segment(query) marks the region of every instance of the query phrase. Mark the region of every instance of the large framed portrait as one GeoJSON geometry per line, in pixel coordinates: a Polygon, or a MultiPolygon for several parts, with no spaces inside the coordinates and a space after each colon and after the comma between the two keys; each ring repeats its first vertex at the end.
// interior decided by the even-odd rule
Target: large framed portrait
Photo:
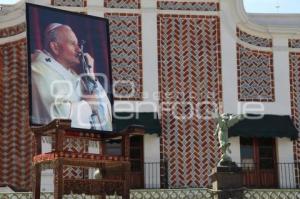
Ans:
{"type": "Polygon", "coordinates": [[[79,129],[94,130],[98,132],[109,132],[113,131],[112,118],[113,99],[110,54],[108,19],[97,17],[27,3],[26,8],[27,32],[28,56],[28,64],[30,103],[30,125],[44,125],[49,123],[54,119],[72,119],[71,125],[73,129],[79,129]]]}

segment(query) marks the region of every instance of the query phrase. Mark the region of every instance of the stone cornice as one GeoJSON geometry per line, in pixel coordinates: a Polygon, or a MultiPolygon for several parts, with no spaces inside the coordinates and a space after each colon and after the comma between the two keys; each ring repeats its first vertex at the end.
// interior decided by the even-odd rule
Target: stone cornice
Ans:
{"type": "Polygon", "coordinates": [[[1,29],[3,29],[9,27],[10,27],[21,24],[25,22],[25,0],[22,0],[17,3],[12,5],[1,5],[2,9],[0,12],[0,25],[1,29]]]}

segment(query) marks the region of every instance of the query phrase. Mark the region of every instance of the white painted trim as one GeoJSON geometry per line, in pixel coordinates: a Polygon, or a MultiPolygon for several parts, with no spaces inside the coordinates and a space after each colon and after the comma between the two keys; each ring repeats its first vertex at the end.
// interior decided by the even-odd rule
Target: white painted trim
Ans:
{"type": "Polygon", "coordinates": [[[171,14],[180,15],[191,15],[208,16],[219,16],[220,14],[220,12],[218,11],[197,11],[187,10],[189,11],[185,10],[157,10],[157,14],[169,14],[173,15],[171,14]]]}
{"type": "Polygon", "coordinates": [[[230,148],[231,152],[230,157],[233,159],[231,160],[237,163],[241,163],[241,159],[240,146],[240,137],[238,136],[234,137],[230,137],[229,139],[229,143],[231,143],[230,148]]]}
{"type": "Polygon", "coordinates": [[[21,7],[22,7],[25,2],[25,0],[19,0],[17,3],[13,4],[0,4],[4,7],[9,7],[17,9],[21,7]]]}
{"type": "Polygon", "coordinates": [[[300,28],[288,27],[283,27],[271,25],[265,26],[260,25],[253,22],[251,20],[244,9],[243,0],[228,0],[228,1],[231,5],[233,12],[234,10],[237,18],[237,26],[240,26],[255,32],[259,32],[267,34],[283,34],[287,35],[300,34],[300,28]]]}
{"type": "MultiPolygon", "coordinates": [[[[280,163],[292,163],[294,162],[293,151],[293,143],[290,139],[286,138],[276,138],[277,162],[280,163]]],[[[285,165],[279,165],[283,168],[278,168],[278,175],[279,184],[280,188],[296,188],[295,171],[294,165],[290,164],[287,171],[283,166],[285,165]]]]}
{"type": "Polygon", "coordinates": [[[243,41],[238,38],[237,37],[237,41],[236,42],[244,47],[251,49],[249,50],[254,50],[268,52],[273,52],[273,49],[269,47],[262,47],[253,45],[243,41]]]}
{"type": "Polygon", "coordinates": [[[160,160],[160,140],[159,136],[156,135],[158,134],[154,134],[148,135],[150,134],[146,134],[143,136],[144,144],[144,162],[149,164],[145,164],[144,167],[144,178],[145,188],[159,188],[160,186],[160,164],[159,166],[160,160]],[[154,163],[156,164],[151,164],[152,163],[154,163]]]}
{"type": "Polygon", "coordinates": [[[91,7],[95,6],[96,7],[103,7],[104,5],[104,0],[88,0],[87,3],[87,7],[91,7]]]}
{"type": "Polygon", "coordinates": [[[3,38],[0,38],[0,45],[2,45],[8,43],[13,42],[26,38],[26,32],[22,32],[24,33],[21,33],[17,35],[12,36],[3,38]]]}
{"type": "Polygon", "coordinates": [[[289,48],[288,50],[289,52],[293,52],[300,53],[300,48],[289,48]]]}
{"type": "Polygon", "coordinates": [[[59,9],[67,11],[76,12],[87,12],[88,10],[88,8],[86,7],[79,7],[63,6],[55,6],[49,5],[48,7],[59,9]]]}
{"type": "Polygon", "coordinates": [[[20,17],[17,17],[17,18],[1,23],[0,21],[0,25],[1,27],[0,29],[4,29],[7,28],[19,25],[25,22],[25,15],[24,15],[20,17]]]}
{"type": "Polygon", "coordinates": [[[16,20],[17,22],[20,17],[24,22],[25,20],[25,6],[21,8],[20,8],[10,11],[11,12],[5,15],[1,15],[0,13],[0,22],[1,28],[3,28],[6,26],[1,24],[8,24],[13,23],[10,21],[14,21],[16,20]]]}
{"type": "Polygon", "coordinates": [[[268,33],[267,34],[265,33],[254,31],[242,25],[241,26],[237,24],[237,26],[240,30],[241,31],[251,35],[252,36],[254,36],[266,39],[272,39],[272,35],[268,33]]]}
{"type": "Polygon", "coordinates": [[[116,8],[118,9],[114,8],[104,8],[99,10],[102,10],[103,12],[116,13],[126,13],[141,14],[142,12],[142,10],[140,9],[124,9],[116,8]]]}
{"type": "Polygon", "coordinates": [[[26,2],[34,4],[43,5],[41,6],[46,6],[51,5],[51,0],[26,0],[26,2]]]}

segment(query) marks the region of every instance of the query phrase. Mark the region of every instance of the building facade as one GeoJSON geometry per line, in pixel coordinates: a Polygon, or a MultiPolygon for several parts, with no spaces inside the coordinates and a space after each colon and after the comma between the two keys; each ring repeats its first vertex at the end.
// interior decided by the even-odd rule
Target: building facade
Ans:
{"type": "MultiPolygon", "coordinates": [[[[214,0],[133,0],[30,0],[29,2],[107,18],[109,20],[113,79],[116,83],[114,93],[115,97],[114,108],[115,112],[158,112],[162,129],[161,134],[146,134],[143,139],[143,162],[153,162],[168,161],[167,170],[167,180],[170,188],[199,187],[208,187],[212,184],[209,175],[218,162],[221,154],[214,132],[216,124],[210,113],[214,111],[237,114],[246,113],[256,113],[291,116],[298,131],[300,127],[300,85],[300,34],[299,23],[300,15],[248,15],[244,10],[242,0],[228,0],[224,1],[214,0]]],[[[31,186],[30,176],[32,148],[32,137],[29,124],[29,116],[26,41],[25,6],[24,0],[12,6],[3,6],[0,12],[0,88],[1,103],[0,108],[0,185],[9,185],[20,190],[29,190],[31,186]]],[[[300,161],[300,140],[291,140],[283,135],[265,140],[274,152],[270,157],[279,162],[291,163],[300,161]]],[[[244,149],[251,147],[251,151],[259,151],[262,140],[259,136],[246,139],[238,136],[230,138],[233,161],[240,163],[244,161],[250,163],[263,159],[259,152],[243,153],[244,149]]],[[[52,191],[51,179],[53,175],[50,170],[46,170],[43,175],[42,184],[43,190],[52,191]]],[[[299,180],[299,168],[294,167],[292,177],[299,180]]],[[[279,186],[284,187],[284,181],[279,171],[277,178],[279,186]]],[[[43,145],[43,150],[50,150],[46,141],[43,145]]],[[[159,171],[154,178],[160,179],[159,171]]],[[[294,186],[298,184],[298,180],[293,180],[294,186]]],[[[144,180],[145,188],[148,181],[144,180]]],[[[146,180],[148,174],[144,173],[146,180]]]]}

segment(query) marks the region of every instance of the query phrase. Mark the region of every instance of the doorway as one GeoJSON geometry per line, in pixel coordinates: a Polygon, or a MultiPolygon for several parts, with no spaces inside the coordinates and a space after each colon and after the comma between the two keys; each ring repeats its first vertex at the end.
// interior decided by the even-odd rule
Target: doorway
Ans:
{"type": "Polygon", "coordinates": [[[241,155],[241,166],[243,169],[243,180],[244,186],[254,188],[274,188],[278,187],[277,173],[276,146],[274,138],[248,138],[240,137],[241,155]]]}
{"type": "Polygon", "coordinates": [[[130,138],[130,157],[131,167],[130,184],[130,188],[135,189],[145,188],[144,187],[144,159],[143,140],[143,136],[134,136],[130,138]]]}
{"type": "MultiPolygon", "coordinates": [[[[139,189],[144,188],[144,152],[143,147],[144,143],[143,140],[143,136],[136,135],[131,137],[130,138],[130,164],[131,170],[129,180],[129,185],[131,189],[139,189]]],[[[109,155],[121,155],[122,153],[122,145],[121,140],[110,140],[112,141],[106,143],[105,149],[105,153],[109,155]]]]}

